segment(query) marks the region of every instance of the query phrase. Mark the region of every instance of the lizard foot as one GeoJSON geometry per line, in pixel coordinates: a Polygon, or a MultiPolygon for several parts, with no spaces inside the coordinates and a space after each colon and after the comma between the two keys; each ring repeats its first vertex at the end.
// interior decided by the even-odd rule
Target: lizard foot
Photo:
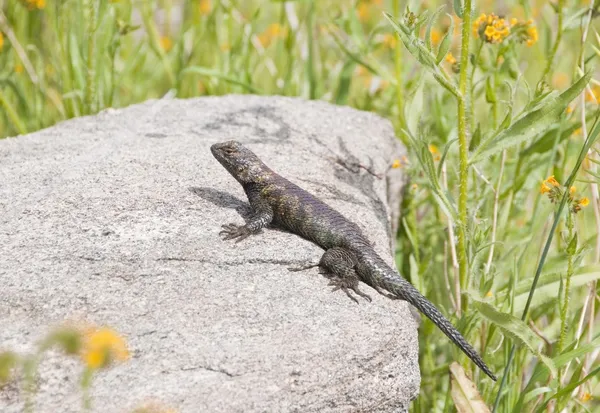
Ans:
{"type": "Polygon", "coordinates": [[[356,294],[362,297],[366,300],[370,302],[372,301],[372,298],[367,294],[361,291],[358,287],[358,280],[354,279],[350,279],[338,278],[330,278],[329,286],[334,286],[332,291],[342,290],[351,299],[358,304],[358,300],[351,294],[350,289],[356,294]]]}
{"type": "Polygon", "coordinates": [[[219,232],[219,235],[224,235],[222,239],[227,240],[236,239],[236,243],[243,240],[252,234],[252,231],[247,228],[246,226],[242,226],[234,224],[227,224],[222,226],[223,230],[219,232]]]}

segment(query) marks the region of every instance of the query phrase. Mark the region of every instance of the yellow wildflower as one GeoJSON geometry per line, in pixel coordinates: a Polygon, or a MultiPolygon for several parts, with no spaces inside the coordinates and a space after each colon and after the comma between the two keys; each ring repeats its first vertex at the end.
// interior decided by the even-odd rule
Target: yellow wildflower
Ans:
{"type": "Polygon", "coordinates": [[[210,13],[211,9],[211,0],[200,0],[199,5],[199,10],[201,15],[207,15],[210,13]]]}
{"type": "Polygon", "coordinates": [[[583,207],[585,207],[589,205],[589,199],[586,197],[584,197],[579,200],[579,204],[583,207]]]}
{"type": "Polygon", "coordinates": [[[551,188],[547,186],[545,181],[543,181],[541,185],[540,192],[542,194],[544,194],[550,192],[551,188]]]}
{"type": "Polygon", "coordinates": [[[23,3],[27,6],[29,10],[38,9],[43,9],[46,5],[46,0],[22,0],[23,3]]]}
{"type": "Polygon", "coordinates": [[[515,21],[511,20],[511,32],[514,36],[517,42],[521,43],[525,42],[527,46],[531,46],[537,42],[539,37],[537,30],[532,19],[525,21],[515,21]]]}
{"type": "Polygon", "coordinates": [[[476,19],[473,25],[473,32],[476,37],[480,37],[486,42],[495,44],[500,43],[510,34],[510,30],[508,22],[504,19],[499,17],[492,13],[491,15],[482,14],[476,19]]]}
{"type": "Polygon", "coordinates": [[[1,31],[0,34],[0,51],[3,47],[4,43],[4,37],[1,31]]]}
{"type": "Polygon", "coordinates": [[[364,22],[368,20],[370,16],[370,8],[369,4],[365,1],[362,1],[358,4],[357,9],[357,14],[360,21],[364,23],[364,22]]]}
{"type": "Polygon", "coordinates": [[[387,33],[383,38],[383,44],[388,47],[388,48],[393,49],[396,47],[397,41],[396,35],[387,33]]]}
{"type": "Polygon", "coordinates": [[[172,48],[173,44],[171,39],[167,36],[164,36],[160,38],[160,45],[163,50],[167,52],[172,48]]]}
{"type": "Polygon", "coordinates": [[[269,25],[265,31],[258,36],[258,39],[264,48],[268,47],[271,44],[272,40],[278,37],[284,37],[286,33],[285,29],[278,24],[274,23],[269,25]]]}
{"type": "Polygon", "coordinates": [[[432,29],[430,37],[431,37],[431,41],[433,45],[438,45],[440,42],[442,38],[442,34],[439,30],[435,29],[432,29]]]}
{"type": "Polygon", "coordinates": [[[596,103],[600,102],[600,86],[596,85],[595,85],[591,88],[591,92],[589,88],[586,92],[585,98],[586,102],[591,102],[596,103]]]}
{"type": "Polygon", "coordinates": [[[552,81],[554,87],[558,89],[562,89],[568,86],[569,84],[569,77],[566,73],[562,72],[558,72],[553,76],[552,81]]]}
{"type": "Polygon", "coordinates": [[[18,63],[15,66],[15,73],[19,74],[23,72],[24,68],[22,64],[18,63]]]}
{"type": "Polygon", "coordinates": [[[573,105],[568,105],[565,111],[568,114],[572,113],[574,110],[573,105]]]}
{"type": "Polygon", "coordinates": [[[560,184],[555,178],[554,175],[552,175],[546,179],[546,182],[553,186],[557,187],[561,185],[560,184]]]}
{"type": "Polygon", "coordinates": [[[393,160],[395,161],[393,162],[391,167],[394,169],[401,168],[402,166],[402,162],[401,164],[400,160],[396,159],[397,160],[393,160]]]}
{"type": "Polygon", "coordinates": [[[457,59],[451,54],[453,53],[448,53],[448,54],[445,58],[446,62],[447,62],[451,64],[455,64],[457,61],[457,59]]]}
{"type": "Polygon", "coordinates": [[[527,46],[531,46],[537,42],[538,40],[538,33],[536,28],[535,27],[531,27],[527,29],[527,33],[528,37],[526,41],[527,46]]]}
{"type": "Polygon", "coordinates": [[[418,184],[415,183],[411,185],[411,190],[416,191],[418,188],[418,184]]]}
{"type": "Polygon", "coordinates": [[[493,297],[493,293],[491,290],[487,292],[485,296],[488,298],[489,298],[493,297]]]}
{"type": "Polygon", "coordinates": [[[572,195],[576,192],[576,188],[575,186],[571,186],[569,190],[570,195],[572,195]]]}
{"type": "Polygon", "coordinates": [[[441,157],[439,150],[437,146],[433,144],[429,144],[428,147],[428,148],[430,152],[433,156],[434,160],[438,161],[442,158],[441,157]]]}
{"type": "Polygon", "coordinates": [[[580,399],[582,402],[586,402],[590,400],[591,400],[592,397],[590,393],[589,392],[585,392],[581,395],[580,399]]]}
{"type": "Polygon", "coordinates": [[[109,366],[112,361],[123,361],[129,359],[129,354],[125,340],[112,330],[108,328],[102,328],[98,329],[91,329],[86,335],[81,356],[83,360],[89,368],[94,369],[103,368],[109,366]]]}

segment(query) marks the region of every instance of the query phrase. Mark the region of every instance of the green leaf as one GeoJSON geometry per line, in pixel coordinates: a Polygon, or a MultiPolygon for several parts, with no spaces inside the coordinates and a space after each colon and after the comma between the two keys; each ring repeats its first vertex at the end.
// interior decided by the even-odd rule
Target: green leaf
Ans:
{"type": "Polygon", "coordinates": [[[542,343],[541,338],[536,335],[522,320],[509,314],[498,311],[488,303],[474,300],[473,305],[478,311],[480,315],[501,329],[504,333],[518,343],[526,347],[532,353],[537,356],[542,363],[550,370],[553,376],[557,375],[556,367],[553,361],[539,352],[538,349],[542,343]]]}
{"type": "Polygon", "coordinates": [[[575,254],[577,250],[577,233],[575,233],[573,237],[570,241],[567,248],[567,253],[572,256],[575,255],[575,254]]]}
{"type": "Polygon", "coordinates": [[[412,99],[409,105],[406,105],[405,110],[405,114],[407,126],[408,130],[414,135],[416,135],[418,131],[418,127],[420,119],[422,114],[424,102],[424,87],[425,81],[422,75],[419,80],[412,99]]]}
{"type": "Polygon", "coordinates": [[[451,93],[456,96],[460,96],[460,92],[454,82],[450,79],[446,78],[445,74],[440,69],[437,64],[436,58],[426,47],[421,40],[412,34],[410,29],[403,23],[395,19],[389,14],[384,11],[384,15],[396,31],[406,48],[419,62],[424,68],[430,72],[439,83],[451,93]]]}
{"type": "Polygon", "coordinates": [[[450,14],[446,14],[450,20],[450,25],[444,37],[441,42],[436,59],[438,66],[446,56],[451,45],[453,33],[454,33],[454,20],[450,14]]]}
{"type": "Polygon", "coordinates": [[[431,186],[433,196],[438,205],[451,222],[450,223],[451,225],[457,221],[458,214],[455,206],[448,198],[441,187],[436,172],[432,156],[425,143],[416,139],[410,132],[405,129],[401,130],[408,139],[413,147],[418,160],[431,186]]]}
{"type": "MultiPolygon", "coordinates": [[[[550,301],[555,300],[559,292],[560,282],[560,278],[564,271],[558,271],[541,275],[536,288],[536,295],[532,302],[533,308],[550,301]]],[[[571,277],[571,288],[573,289],[587,284],[592,281],[600,279],[600,268],[596,265],[589,265],[577,269],[577,273],[571,277]]],[[[519,282],[515,289],[514,312],[522,311],[525,306],[531,285],[531,279],[529,278],[519,282]]],[[[575,306],[570,310],[576,311],[579,307],[575,306]]]]}
{"type": "Polygon", "coordinates": [[[592,378],[596,377],[596,375],[600,374],[600,366],[599,366],[582,379],[578,381],[573,382],[561,389],[561,390],[545,401],[546,402],[535,411],[537,412],[541,412],[545,411],[547,406],[550,401],[556,398],[570,394],[575,388],[584,383],[592,378]]]}
{"type": "Polygon", "coordinates": [[[453,3],[454,10],[456,15],[460,18],[462,19],[463,17],[464,5],[462,0],[454,0],[453,3]]]}
{"type": "Polygon", "coordinates": [[[481,140],[482,133],[479,121],[475,130],[472,135],[471,139],[469,143],[469,150],[474,150],[479,144],[481,140]]]}
{"type": "Polygon", "coordinates": [[[569,88],[557,97],[550,98],[544,105],[523,115],[508,128],[502,131],[498,135],[486,138],[471,156],[470,163],[474,164],[505,149],[531,139],[546,130],[556,119],[571,101],[580,94],[591,78],[592,71],[589,71],[569,88]]]}
{"type": "Polygon", "coordinates": [[[433,25],[437,19],[438,16],[446,6],[442,5],[434,12],[430,19],[428,23],[426,32],[425,37],[426,45],[428,50],[432,52],[431,30],[433,25]]]}

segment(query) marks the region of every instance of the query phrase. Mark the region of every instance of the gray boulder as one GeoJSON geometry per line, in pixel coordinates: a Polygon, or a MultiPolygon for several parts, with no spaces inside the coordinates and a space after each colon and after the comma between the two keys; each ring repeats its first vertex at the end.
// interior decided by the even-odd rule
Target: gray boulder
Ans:
{"type": "MultiPolygon", "coordinates": [[[[333,293],[316,269],[291,273],[286,268],[319,261],[322,249],[294,235],[269,228],[239,244],[222,241],[218,234],[221,223],[241,223],[250,210],[241,187],[213,158],[208,148],[214,143],[235,138],[247,145],[276,171],[316,195],[356,222],[375,244],[376,250],[391,264],[402,182],[402,170],[389,167],[404,154],[389,122],[371,114],[322,102],[280,97],[230,96],[182,100],[157,100],[68,121],[35,133],[0,141],[0,348],[29,353],[51,328],[68,319],[110,326],[127,338],[132,359],[96,374],[92,390],[94,412],[126,412],[149,400],[157,400],[181,412],[402,412],[419,391],[417,327],[406,302],[389,300],[366,286],[360,287],[373,297],[373,302],[356,304],[339,291],[333,293]]],[[[52,349],[44,357],[36,383],[35,412],[81,412],[81,362],[52,349]]],[[[21,412],[24,398],[15,382],[0,388],[0,412],[21,412]]]]}

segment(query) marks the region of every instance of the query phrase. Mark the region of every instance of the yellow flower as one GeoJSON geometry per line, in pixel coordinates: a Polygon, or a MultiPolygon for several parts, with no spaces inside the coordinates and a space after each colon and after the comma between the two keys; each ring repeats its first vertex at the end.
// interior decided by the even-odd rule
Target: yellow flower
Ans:
{"type": "Polygon", "coordinates": [[[207,15],[210,13],[211,9],[211,1],[209,0],[200,0],[199,5],[199,10],[202,15],[207,15]]]}
{"type": "Polygon", "coordinates": [[[508,22],[504,19],[499,17],[492,13],[491,15],[482,14],[476,19],[473,25],[473,32],[476,37],[480,37],[486,42],[495,44],[500,43],[510,34],[510,30],[508,22]]]}
{"type": "Polygon", "coordinates": [[[358,17],[361,22],[364,22],[368,20],[370,16],[370,8],[369,4],[365,1],[362,1],[358,4],[357,9],[357,13],[358,17]]]}
{"type": "Polygon", "coordinates": [[[269,25],[265,31],[258,36],[258,39],[264,48],[268,47],[271,44],[272,40],[278,37],[284,37],[286,33],[285,29],[278,24],[274,23],[269,25]]]}
{"type": "Polygon", "coordinates": [[[555,179],[554,175],[551,175],[551,176],[547,178],[545,182],[551,185],[556,187],[560,186],[559,182],[555,179]]]}
{"type": "Polygon", "coordinates": [[[226,43],[221,44],[220,49],[224,52],[226,52],[230,50],[231,48],[230,44],[228,42],[224,42],[226,43]]]}
{"type": "Polygon", "coordinates": [[[388,48],[393,49],[395,48],[397,43],[397,39],[395,35],[393,34],[389,34],[389,33],[385,35],[383,39],[383,44],[388,47],[388,48]]]}
{"type": "Polygon", "coordinates": [[[392,168],[395,169],[402,167],[402,165],[400,161],[401,160],[396,159],[396,161],[395,159],[392,165],[392,168]]]}
{"type": "Polygon", "coordinates": [[[579,204],[583,207],[585,207],[589,205],[589,199],[586,197],[584,197],[579,200],[579,204]]]}
{"type": "Polygon", "coordinates": [[[571,186],[569,190],[570,195],[572,195],[576,192],[576,188],[575,186],[571,186]]]}
{"type": "Polygon", "coordinates": [[[541,185],[540,192],[542,194],[544,194],[550,192],[550,188],[547,186],[545,181],[543,181],[541,185]]]}
{"type": "Polygon", "coordinates": [[[163,50],[167,52],[172,48],[173,44],[171,39],[167,36],[164,36],[160,38],[160,45],[163,50]]]}
{"type": "Polygon", "coordinates": [[[22,64],[18,63],[15,66],[15,72],[18,74],[22,73],[24,69],[22,64]]]}
{"type": "Polygon", "coordinates": [[[441,157],[439,150],[437,146],[433,144],[429,144],[428,147],[428,148],[430,152],[433,156],[434,160],[438,161],[442,158],[441,157]]]}
{"type": "Polygon", "coordinates": [[[574,110],[574,109],[572,105],[568,105],[565,111],[568,114],[572,113],[574,110]]]}
{"type": "Polygon", "coordinates": [[[3,47],[4,43],[4,37],[1,31],[0,34],[0,51],[3,47]]]}
{"type": "Polygon", "coordinates": [[[416,191],[418,188],[418,184],[415,183],[411,185],[411,190],[416,191]]]}
{"type": "Polygon", "coordinates": [[[580,399],[582,402],[586,402],[590,400],[591,400],[592,397],[590,393],[589,392],[585,392],[581,395],[580,399]]]}
{"type": "Polygon", "coordinates": [[[586,102],[591,102],[596,103],[600,102],[600,86],[596,85],[594,85],[591,89],[591,91],[587,89],[585,97],[586,102]]]}
{"type": "Polygon", "coordinates": [[[442,34],[439,30],[433,29],[432,28],[431,35],[431,41],[433,45],[435,45],[439,44],[442,38],[442,34]]]}
{"type": "Polygon", "coordinates": [[[527,29],[527,37],[528,35],[526,42],[527,46],[531,46],[537,42],[538,40],[538,33],[536,28],[535,27],[531,27],[527,29]]]}
{"type": "Polygon", "coordinates": [[[83,360],[89,368],[94,369],[103,368],[109,366],[114,361],[124,361],[129,358],[129,354],[125,340],[112,330],[108,328],[104,328],[96,329],[92,328],[86,335],[81,356],[83,360]]]}
{"type": "Polygon", "coordinates": [[[487,292],[485,296],[489,298],[494,296],[493,295],[493,294],[491,290],[487,292]]]}
{"type": "Polygon", "coordinates": [[[448,54],[445,59],[447,63],[454,64],[458,61],[457,60],[452,54],[453,53],[448,53],[448,54]]]}
{"type": "Polygon", "coordinates": [[[558,89],[562,89],[568,86],[569,84],[569,77],[566,73],[562,72],[558,72],[553,76],[552,81],[554,87],[558,89]]]}
{"type": "Polygon", "coordinates": [[[29,10],[38,9],[43,9],[46,5],[46,0],[22,0],[23,3],[27,6],[29,10]]]}

